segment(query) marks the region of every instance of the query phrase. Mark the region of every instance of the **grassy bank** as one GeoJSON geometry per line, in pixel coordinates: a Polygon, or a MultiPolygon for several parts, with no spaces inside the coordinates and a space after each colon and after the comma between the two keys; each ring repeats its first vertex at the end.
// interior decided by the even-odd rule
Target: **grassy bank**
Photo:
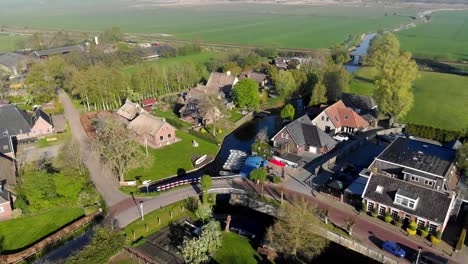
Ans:
{"type": "Polygon", "coordinates": [[[47,236],[54,233],[61,228],[67,225],[71,222],[85,215],[82,209],[74,208],[58,208],[46,212],[31,216],[27,216],[17,219],[0,222],[0,236],[2,240],[1,246],[3,251],[13,251],[21,249],[33,244],[38,241],[47,236]]]}
{"type": "Polygon", "coordinates": [[[136,176],[141,176],[141,180],[157,180],[165,178],[169,176],[175,175],[184,171],[188,171],[195,168],[194,167],[191,160],[192,156],[213,155],[217,152],[218,148],[216,144],[211,143],[199,138],[182,131],[176,130],[176,137],[182,140],[173,144],[157,149],[148,148],[150,154],[153,158],[152,164],[148,167],[144,168],[144,167],[132,170],[126,174],[126,180],[134,180],[136,176]],[[196,140],[200,145],[197,147],[192,147],[192,140],[196,140]]]}
{"type": "MultiPolygon", "coordinates": [[[[414,123],[449,129],[460,129],[468,127],[468,104],[465,103],[468,101],[468,88],[466,85],[468,82],[468,77],[441,73],[429,72],[420,72],[420,77],[414,82],[414,92],[415,100],[413,108],[410,111],[403,119],[404,122],[414,123]]],[[[366,67],[358,70],[355,74],[350,89],[352,93],[367,95],[372,95],[375,88],[373,83],[376,73],[374,69],[366,67]]]]}
{"type": "Polygon", "coordinates": [[[241,236],[237,234],[225,232],[223,235],[223,242],[222,246],[216,253],[214,259],[217,263],[228,264],[255,264],[260,262],[261,257],[252,246],[247,238],[241,236]]]}

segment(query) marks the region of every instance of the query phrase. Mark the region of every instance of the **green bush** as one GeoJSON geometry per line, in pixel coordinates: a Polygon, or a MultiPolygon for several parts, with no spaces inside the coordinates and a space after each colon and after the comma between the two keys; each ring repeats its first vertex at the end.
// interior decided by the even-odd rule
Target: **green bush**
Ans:
{"type": "Polygon", "coordinates": [[[193,135],[194,136],[202,139],[214,144],[219,144],[219,141],[214,137],[210,134],[206,133],[207,132],[206,129],[202,128],[200,132],[193,130],[189,130],[189,134],[193,135]]]}
{"type": "Polygon", "coordinates": [[[278,184],[282,182],[282,178],[279,176],[274,176],[273,179],[273,183],[278,184]]]}
{"type": "Polygon", "coordinates": [[[375,207],[374,206],[372,214],[374,218],[375,217],[378,217],[378,209],[379,208],[375,207]]]}
{"type": "Polygon", "coordinates": [[[390,214],[388,213],[386,213],[384,219],[385,222],[389,223],[393,220],[390,214]]]}
{"type": "Polygon", "coordinates": [[[408,228],[412,230],[417,230],[418,225],[417,225],[416,221],[412,220],[409,225],[408,228]]]}
{"type": "Polygon", "coordinates": [[[207,132],[205,128],[201,128],[200,132],[202,133],[206,133],[207,132]]]}
{"type": "Polygon", "coordinates": [[[431,235],[430,240],[431,238],[431,242],[433,245],[437,245],[441,243],[441,237],[440,239],[436,233],[436,235],[432,234],[431,235]]]}
{"type": "Polygon", "coordinates": [[[424,237],[424,238],[428,236],[429,232],[428,228],[427,226],[419,230],[419,234],[423,237],[424,237]]]}
{"type": "Polygon", "coordinates": [[[393,222],[396,226],[401,227],[403,226],[403,220],[404,219],[400,218],[398,220],[393,222]]]}
{"type": "Polygon", "coordinates": [[[461,250],[462,250],[464,242],[466,238],[466,234],[467,232],[466,228],[463,228],[456,246],[456,249],[460,251],[461,250]]]}
{"type": "Polygon", "coordinates": [[[459,130],[452,130],[437,128],[430,126],[408,123],[405,128],[405,132],[411,134],[421,137],[435,140],[443,142],[447,142],[458,138],[467,136],[465,131],[459,130]]]}

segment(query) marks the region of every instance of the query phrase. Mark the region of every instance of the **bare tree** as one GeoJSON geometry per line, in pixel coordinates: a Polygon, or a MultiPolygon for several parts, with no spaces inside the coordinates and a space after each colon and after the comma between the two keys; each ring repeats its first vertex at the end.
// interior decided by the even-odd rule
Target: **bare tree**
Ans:
{"type": "Polygon", "coordinates": [[[92,143],[93,148],[99,155],[103,162],[117,174],[121,182],[125,181],[124,174],[129,170],[150,163],[143,150],[138,143],[137,143],[129,136],[129,131],[116,120],[112,119],[101,119],[96,124],[101,124],[96,131],[96,136],[92,143]]]}
{"type": "Polygon", "coordinates": [[[63,167],[69,167],[75,169],[80,175],[84,175],[86,172],[86,168],[84,164],[84,160],[82,155],[80,152],[80,147],[76,140],[69,138],[62,147],[59,158],[59,161],[63,167]]]}

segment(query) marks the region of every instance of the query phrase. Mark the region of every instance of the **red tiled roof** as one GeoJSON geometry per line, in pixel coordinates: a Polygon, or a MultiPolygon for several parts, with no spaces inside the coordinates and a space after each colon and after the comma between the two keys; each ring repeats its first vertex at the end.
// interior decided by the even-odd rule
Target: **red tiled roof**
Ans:
{"type": "Polygon", "coordinates": [[[143,100],[143,106],[151,105],[156,103],[157,101],[156,99],[152,98],[150,99],[143,100]]]}
{"type": "Polygon", "coordinates": [[[351,109],[346,107],[341,100],[325,109],[326,112],[335,126],[338,127],[363,128],[368,127],[369,123],[363,118],[351,109]]]}

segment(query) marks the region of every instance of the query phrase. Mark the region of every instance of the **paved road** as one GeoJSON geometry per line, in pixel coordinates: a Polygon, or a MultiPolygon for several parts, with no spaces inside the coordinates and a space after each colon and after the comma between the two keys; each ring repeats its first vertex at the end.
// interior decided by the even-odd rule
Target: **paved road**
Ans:
{"type": "Polygon", "coordinates": [[[79,112],[74,106],[68,95],[61,91],[59,93],[59,99],[64,108],[64,115],[68,122],[73,136],[80,146],[80,152],[84,160],[85,165],[88,167],[92,181],[93,181],[98,191],[100,192],[108,207],[111,207],[128,198],[129,197],[119,191],[119,184],[117,178],[112,174],[110,170],[104,167],[101,163],[98,155],[91,151],[88,138],[81,124],[79,112]]]}

